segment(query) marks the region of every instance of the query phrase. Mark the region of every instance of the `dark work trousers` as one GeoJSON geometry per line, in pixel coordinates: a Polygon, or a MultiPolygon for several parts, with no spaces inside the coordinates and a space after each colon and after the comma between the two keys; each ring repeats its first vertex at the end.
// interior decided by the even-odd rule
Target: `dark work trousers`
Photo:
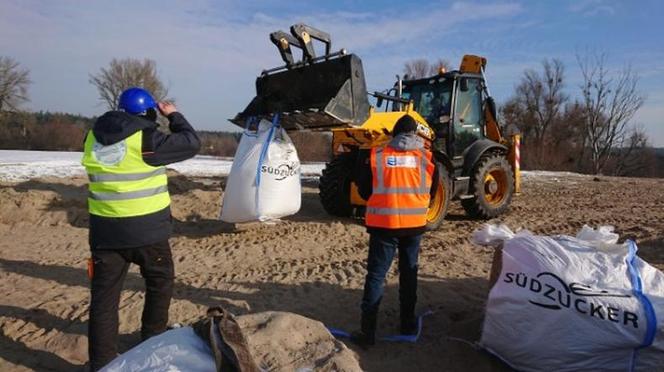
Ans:
{"type": "Polygon", "coordinates": [[[399,254],[399,293],[401,308],[410,312],[414,311],[417,298],[417,290],[418,256],[422,234],[406,237],[390,237],[370,233],[368,264],[363,297],[361,305],[362,312],[368,314],[377,312],[384,290],[384,281],[397,249],[399,254]]]}
{"type": "Polygon", "coordinates": [[[119,301],[124,280],[131,262],[138,265],[146,286],[145,301],[142,317],[141,338],[144,340],[165,331],[168,323],[168,312],[173,291],[174,269],[170,246],[168,241],[157,243],[141,247],[122,249],[97,249],[92,251],[93,267],[93,276],[91,282],[91,297],[89,327],[88,332],[90,366],[93,371],[101,368],[117,356],[118,316],[119,301]]]}

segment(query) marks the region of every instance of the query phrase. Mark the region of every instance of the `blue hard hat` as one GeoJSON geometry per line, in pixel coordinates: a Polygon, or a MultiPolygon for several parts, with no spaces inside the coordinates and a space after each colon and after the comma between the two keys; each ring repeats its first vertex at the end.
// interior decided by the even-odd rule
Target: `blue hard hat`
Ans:
{"type": "Polygon", "coordinates": [[[145,112],[151,108],[155,108],[157,105],[150,93],[146,90],[141,88],[134,87],[126,90],[120,95],[118,108],[132,114],[139,114],[145,112]]]}

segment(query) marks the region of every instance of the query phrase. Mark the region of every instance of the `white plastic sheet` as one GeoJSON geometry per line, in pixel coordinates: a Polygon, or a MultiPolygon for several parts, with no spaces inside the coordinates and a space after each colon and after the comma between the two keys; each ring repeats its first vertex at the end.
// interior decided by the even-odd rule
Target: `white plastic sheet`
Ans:
{"type": "Polygon", "coordinates": [[[618,236],[608,226],[595,230],[585,226],[577,237],[561,236],[536,236],[525,230],[514,234],[506,226],[487,226],[474,234],[474,242],[483,245],[492,245],[502,240],[502,270],[489,295],[480,343],[482,347],[496,355],[518,370],[529,371],[576,371],[580,370],[625,371],[664,371],[664,274],[636,256],[636,245],[631,242],[616,244],[618,236]]]}
{"type": "Polygon", "coordinates": [[[613,226],[601,226],[596,230],[586,225],[584,225],[581,230],[577,233],[576,238],[582,240],[595,244],[599,246],[608,245],[615,245],[619,239],[619,235],[613,232],[614,229],[613,226]]]}
{"type": "Polygon", "coordinates": [[[240,141],[232,166],[224,194],[220,220],[233,223],[253,221],[257,220],[266,221],[283,217],[297,213],[301,205],[300,163],[294,146],[284,129],[266,120],[261,120],[256,132],[245,131],[240,141]]]}
{"type": "Polygon", "coordinates": [[[201,338],[197,336],[191,327],[182,327],[165,332],[149,339],[114,359],[113,361],[103,368],[101,372],[136,372],[140,371],[165,372],[216,372],[215,360],[209,347],[201,338]]]}

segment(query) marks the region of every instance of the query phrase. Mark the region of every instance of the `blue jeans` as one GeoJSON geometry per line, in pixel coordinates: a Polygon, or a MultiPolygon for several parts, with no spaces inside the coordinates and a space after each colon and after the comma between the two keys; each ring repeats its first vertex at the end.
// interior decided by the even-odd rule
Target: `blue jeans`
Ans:
{"type": "Polygon", "coordinates": [[[417,299],[417,288],[418,256],[422,234],[406,237],[389,237],[376,234],[370,234],[369,251],[367,271],[361,308],[363,313],[373,313],[377,312],[384,290],[384,281],[397,249],[399,253],[399,296],[402,311],[413,313],[417,299]]]}

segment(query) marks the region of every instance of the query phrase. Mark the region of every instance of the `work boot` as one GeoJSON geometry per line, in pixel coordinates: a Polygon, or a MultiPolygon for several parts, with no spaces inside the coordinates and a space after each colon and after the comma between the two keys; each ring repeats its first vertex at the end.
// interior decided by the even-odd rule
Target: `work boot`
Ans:
{"type": "Polygon", "coordinates": [[[361,330],[353,332],[351,335],[351,341],[361,347],[362,349],[367,350],[372,346],[375,345],[375,335],[377,320],[377,312],[363,312],[361,319],[361,330]]]}
{"type": "Polygon", "coordinates": [[[407,304],[401,306],[400,317],[400,333],[403,335],[416,335],[418,330],[418,323],[417,318],[414,313],[414,305],[407,304]]]}
{"type": "Polygon", "coordinates": [[[416,335],[418,331],[418,322],[416,316],[411,316],[413,317],[402,317],[401,319],[400,330],[401,335],[416,335]]]}

